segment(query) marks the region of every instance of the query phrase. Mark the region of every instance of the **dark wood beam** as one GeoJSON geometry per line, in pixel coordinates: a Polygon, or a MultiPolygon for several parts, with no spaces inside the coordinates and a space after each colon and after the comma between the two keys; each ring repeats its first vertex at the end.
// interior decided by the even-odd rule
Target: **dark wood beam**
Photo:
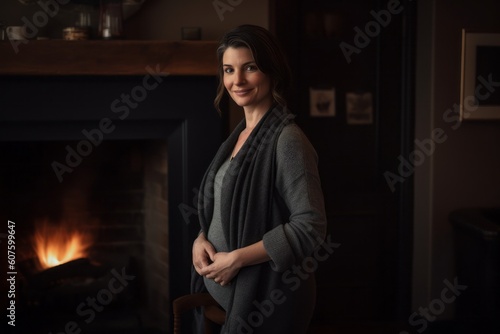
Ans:
{"type": "Polygon", "coordinates": [[[148,73],[147,67],[158,68],[164,74],[185,76],[190,75],[212,76],[217,74],[217,62],[216,55],[217,41],[160,41],[156,40],[138,41],[115,40],[111,41],[94,40],[86,41],[46,40],[12,41],[6,41],[0,41],[0,75],[42,75],[46,76],[87,75],[107,76],[112,75],[144,75],[148,73]]]}

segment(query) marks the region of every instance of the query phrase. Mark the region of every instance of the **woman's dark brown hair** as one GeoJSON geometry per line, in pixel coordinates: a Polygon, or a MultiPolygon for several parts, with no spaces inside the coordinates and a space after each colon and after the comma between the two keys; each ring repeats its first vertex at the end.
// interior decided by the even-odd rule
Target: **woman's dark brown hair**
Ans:
{"type": "Polygon", "coordinates": [[[291,85],[291,73],[286,59],[275,37],[267,30],[259,26],[251,25],[241,25],[225,34],[221,41],[217,50],[218,64],[218,76],[219,80],[216,97],[213,104],[220,113],[220,103],[226,91],[223,80],[224,73],[222,63],[224,52],[231,47],[236,48],[245,47],[250,50],[259,69],[261,71],[270,77],[272,88],[272,95],[275,102],[284,107],[286,106],[286,96],[291,85]]]}

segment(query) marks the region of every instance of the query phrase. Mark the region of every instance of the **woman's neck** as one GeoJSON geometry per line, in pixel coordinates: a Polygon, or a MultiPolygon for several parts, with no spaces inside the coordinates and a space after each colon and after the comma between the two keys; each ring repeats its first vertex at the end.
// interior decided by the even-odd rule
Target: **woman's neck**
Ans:
{"type": "Polygon", "coordinates": [[[255,108],[251,109],[247,108],[244,108],[245,119],[246,125],[246,131],[252,131],[262,118],[272,106],[272,102],[262,107],[255,108]]]}

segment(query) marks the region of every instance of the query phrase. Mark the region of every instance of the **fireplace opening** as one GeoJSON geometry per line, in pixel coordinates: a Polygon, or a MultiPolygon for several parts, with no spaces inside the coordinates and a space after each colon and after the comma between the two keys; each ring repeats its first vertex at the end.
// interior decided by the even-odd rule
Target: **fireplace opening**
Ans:
{"type": "Polygon", "coordinates": [[[16,327],[17,333],[65,333],[69,332],[96,333],[162,333],[169,328],[170,318],[169,262],[168,167],[167,141],[158,139],[138,140],[107,140],[64,172],[54,167],[67,164],[68,147],[77,147],[78,141],[0,142],[3,158],[0,164],[2,199],[1,210],[10,220],[16,220],[17,248],[17,306],[18,318],[23,320],[16,327]]]}

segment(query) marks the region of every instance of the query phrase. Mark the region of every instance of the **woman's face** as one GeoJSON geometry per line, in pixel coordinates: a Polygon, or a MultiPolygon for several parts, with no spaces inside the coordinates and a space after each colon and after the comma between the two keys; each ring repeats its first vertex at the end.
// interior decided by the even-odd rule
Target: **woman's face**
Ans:
{"type": "Polygon", "coordinates": [[[236,104],[247,109],[266,111],[272,106],[272,100],[271,85],[269,76],[260,71],[255,62],[251,52],[248,48],[244,47],[234,48],[230,47],[223,53],[223,79],[224,85],[229,94],[236,104]]]}

